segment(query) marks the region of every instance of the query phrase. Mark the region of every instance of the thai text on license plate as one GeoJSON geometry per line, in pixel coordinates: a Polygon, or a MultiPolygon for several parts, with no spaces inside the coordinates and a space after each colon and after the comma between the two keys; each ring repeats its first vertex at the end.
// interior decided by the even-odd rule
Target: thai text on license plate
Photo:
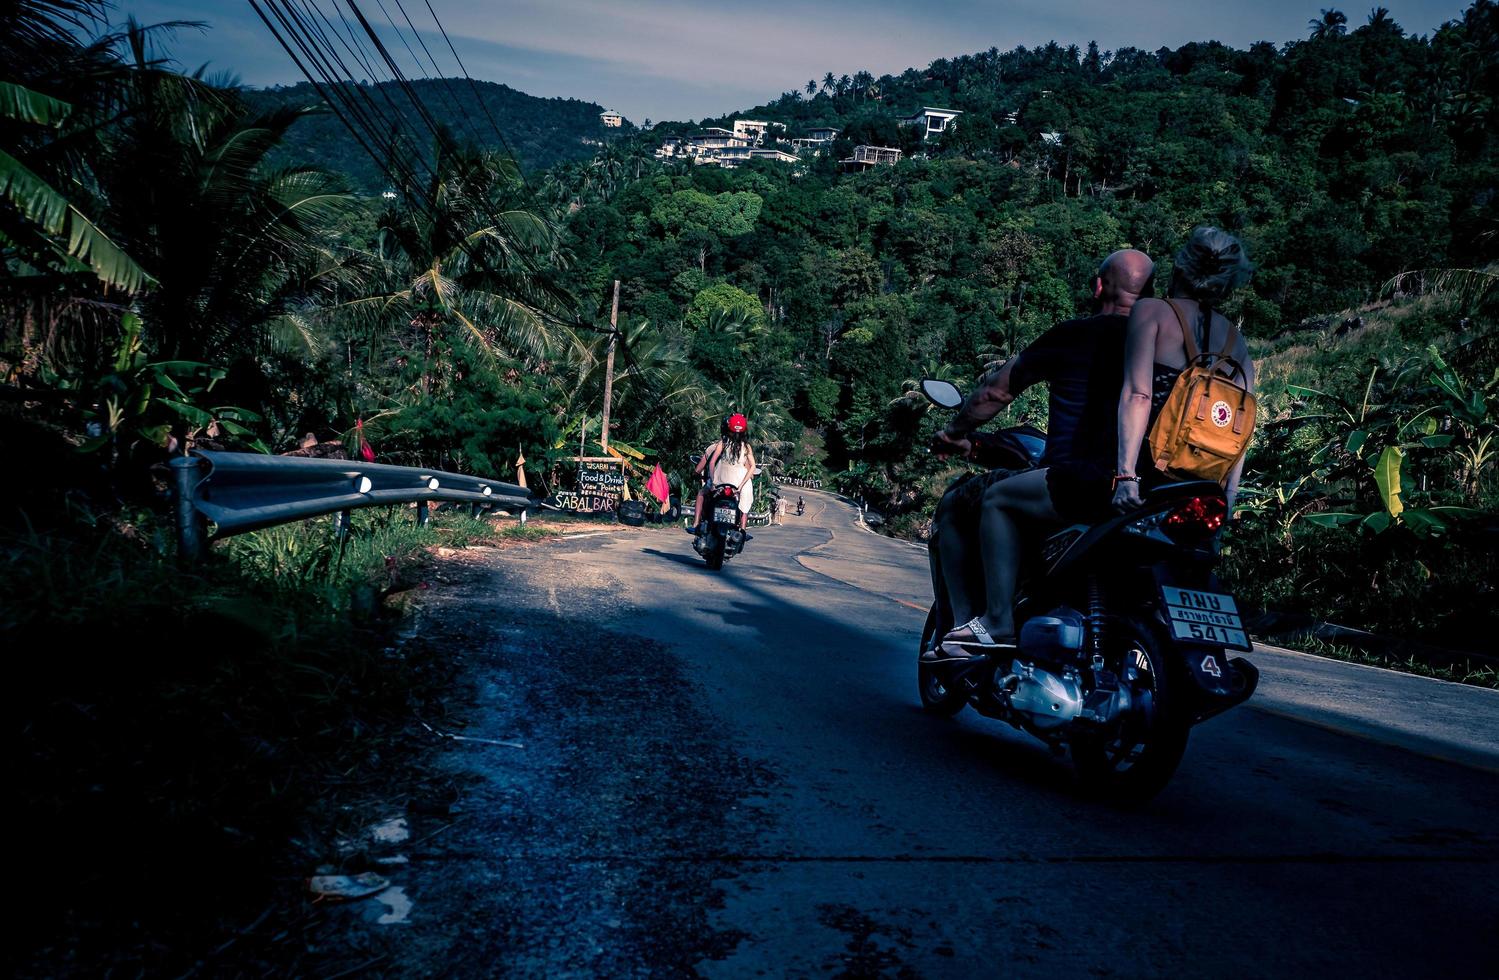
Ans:
{"type": "Polygon", "coordinates": [[[715,509],[714,514],[714,521],[722,523],[737,523],[738,515],[736,509],[720,507],[715,509]]]}
{"type": "Polygon", "coordinates": [[[1231,596],[1167,585],[1160,589],[1174,638],[1185,641],[1212,644],[1247,651],[1252,649],[1234,600],[1231,596]]]}

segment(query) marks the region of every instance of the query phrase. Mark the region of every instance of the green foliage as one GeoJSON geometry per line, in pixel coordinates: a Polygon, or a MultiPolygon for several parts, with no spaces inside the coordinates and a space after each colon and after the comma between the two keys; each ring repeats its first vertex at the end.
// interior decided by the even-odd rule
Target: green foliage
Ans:
{"type": "MultiPolygon", "coordinates": [[[[591,144],[616,139],[635,128],[606,129],[598,118],[604,107],[577,99],[537,98],[496,82],[460,79],[421,79],[408,83],[436,122],[450,129],[461,142],[490,147],[496,140],[487,118],[499,121],[520,165],[529,172],[592,156],[591,144]]],[[[393,183],[333,113],[323,112],[304,118],[272,160],[279,165],[315,159],[330,169],[347,175],[358,189],[373,194],[388,189],[393,183]]],[[[258,111],[323,106],[323,99],[310,84],[305,83],[246,91],[245,97],[258,111]]],[[[405,132],[425,132],[427,125],[393,81],[366,87],[366,95],[396,116],[405,132]]]]}
{"type": "Polygon", "coordinates": [[[675,192],[664,198],[652,209],[651,218],[668,238],[679,239],[693,235],[711,235],[720,239],[741,236],[751,232],[764,204],[759,195],[751,192],[728,192],[710,195],[690,188],[675,192]]]}
{"type": "Polygon", "coordinates": [[[546,392],[516,384],[463,348],[439,349],[439,359],[443,366],[432,393],[366,426],[370,437],[384,460],[405,465],[430,465],[513,482],[517,455],[540,461],[548,458],[560,434],[546,392]]]}
{"type": "Polygon", "coordinates": [[[686,325],[700,332],[711,328],[723,331],[741,331],[751,333],[764,328],[766,320],[764,309],[757,299],[731,284],[719,282],[706,287],[695,295],[685,317],[686,325]]]}
{"type": "Polygon", "coordinates": [[[215,439],[221,436],[244,442],[259,452],[268,451],[253,435],[252,424],[261,421],[255,412],[232,406],[203,406],[201,401],[227,373],[221,368],[193,361],[148,361],[142,349],[142,320],[129,313],[122,316],[122,333],[112,372],[84,387],[87,402],[98,407],[86,413],[91,426],[100,430],[78,448],[84,452],[95,452],[110,446],[115,453],[130,454],[141,441],[165,449],[192,442],[201,433],[215,439]]]}

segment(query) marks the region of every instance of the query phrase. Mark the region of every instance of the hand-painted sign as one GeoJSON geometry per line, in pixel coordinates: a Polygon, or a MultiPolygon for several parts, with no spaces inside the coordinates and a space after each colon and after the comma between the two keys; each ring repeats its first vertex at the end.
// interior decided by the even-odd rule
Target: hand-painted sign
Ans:
{"type": "Polygon", "coordinates": [[[623,497],[625,477],[620,465],[611,462],[581,461],[579,466],[576,490],[558,490],[548,502],[560,509],[583,513],[600,513],[616,511],[623,497]]]}

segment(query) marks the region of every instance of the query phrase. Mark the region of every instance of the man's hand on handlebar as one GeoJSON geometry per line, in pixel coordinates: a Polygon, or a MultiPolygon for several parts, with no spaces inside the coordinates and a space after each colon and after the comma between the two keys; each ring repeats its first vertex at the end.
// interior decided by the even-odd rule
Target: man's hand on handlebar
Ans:
{"type": "Polygon", "coordinates": [[[949,434],[947,429],[938,430],[932,441],[932,451],[943,457],[955,455],[967,458],[971,455],[973,448],[971,440],[965,436],[959,436],[955,437],[949,434]]]}

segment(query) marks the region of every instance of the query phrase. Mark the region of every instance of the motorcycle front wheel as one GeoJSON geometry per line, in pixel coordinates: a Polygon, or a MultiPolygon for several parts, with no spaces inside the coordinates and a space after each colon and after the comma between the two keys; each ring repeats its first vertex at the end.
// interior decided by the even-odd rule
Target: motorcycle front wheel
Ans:
{"type": "Polygon", "coordinates": [[[1114,730],[1103,735],[1080,737],[1072,742],[1072,761],[1085,790],[1116,802],[1140,802],[1155,796],[1168,782],[1183,758],[1191,722],[1183,702],[1181,685],[1187,679],[1175,673],[1156,630],[1134,619],[1113,619],[1109,624],[1108,647],[1117,653],[1108,660],[1123,684],[1128,684],[1135,707],[1114,730]]]}
{"type": "Polygon", "coordinates": [[[917,670],[919,693],[923,709],[933,714],[945,717],[954,716],[963,709],[967,702],[966,696],[960,691],[949,690],[943,683],[942,670],[921,660],[921,655],[939,637],[938,629],[945,635],[945,625],[938,622],[938,608],[935,603],[930,609],[918,648],[917,670]]]}

